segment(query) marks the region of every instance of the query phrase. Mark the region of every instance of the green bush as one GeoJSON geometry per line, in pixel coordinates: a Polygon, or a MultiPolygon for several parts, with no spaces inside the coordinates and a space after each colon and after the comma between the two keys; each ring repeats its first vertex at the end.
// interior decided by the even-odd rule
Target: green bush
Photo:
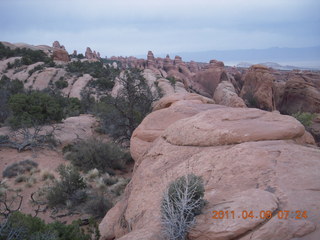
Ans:
{"type": "Polygon", "coordinates": [[[85,204],[84,209],[85,213],[89,214],[90,215],[95,218],[101,219],[105,216],[109,209],[110,209],[114,206],[113,205],[102,193],[94,193],[90,195],[88,200],[85,204]]]}
{"type": "Polygon", "coordinates": [[[99,103],[96,106],[96,114],[101,120],[101,129],[104,133],[108,133],[116,140],[120,142],[129,142],[132,134],[135,129],[141,122],[147,114],[151,111],[152,103],[155,100],[145,79],[142,75],[140,70],[136,69],[131,69],[125,71],[122,77],[119,79],[120,83],[123,87],[115,98],[109,95],[101,99],[99,103]]]}
{"type": "Polygon", "coordinates": [[[18,80],[11,80],[5,75],[1,76],[0,85],[0,122],[5,122],[5,120],[9,117],[10,113],[10,107],[8,102],[11,96],[15,94],[22,93],[23,93],[24,89],[24,86],[22,82],[18,80]]]}
{"type": "Polygon", "coordinates": [[[64,88],[68,87],[68,82],[63,79],[59,79],[59,80],[55,82],[55,86],[59,89],[64,89],[64,88]]]}
{"type": "Polygon", "coordinates": [[[35,72],[38,71],[43,70],[45,66],[43,65],[45,64],[40,64],[42,65],[39,65],[30,70],[28,73],[30,76],[35,72]]]}
{"type": "Polygon", "coordinates": [[[0,59],[1,59],[20,56],[22,58],[13,64],[15,68],[18,65],[30,65],[37,62],[44,62],[47,64],[51,64],[53,63],[52,59],[47,56],[43,51],[39,50],[33,50],[25,48],[20,48],[10,49],[9,47],[5,47],[1,42],[0,45],[0,59]]]}
{"type": "Polygon", "coordinates": [[[185,240],[187,233],[190,228],[194,223],[196,215],[200,214],[205,202],[203,198],[204,196],[204,187],[202,178],[193,174],[189,174],[189,175],[178,178],[170,184],[166,190],[162,199],[161,206],[161,218],[163,230],[166,239],[174,240],[185,240]]]}
{"type": "Polygon", "coordinates": [[[72,61],[74,62],[70,62],[67,66],[67,71],[71,73],[86,74],[90,74],[92,77],[97,78],[106,78],[109,82],[110,80],[110,84],[114,83],[114,78],[119,74],[119,70],[113,68],[103,64],[102,62],[96,62],[82,61],[84,62],[78,61],[72,61]]]}
{"type": "Polygon", "coordinates": [[[65,224],[56,221],[47,225],[44,221],[37,217],[32,217],[31,215],[27,215],[17,211],[10,215],[8,219],[3,220],[0,224],[0,240],[88,240],[93,239],[90,235],[85,234],[83,230],[79,227],[79,222],[75,221],[71,224],[65,224]]]}
{"type": "Polygon", "coordinates": [[[176,82],[177,82],[175,78],[173,77],[167,77],[167,78],[172,86],[175,86],[176,82]]]}
{"type": "Polygon", "coordinates": [[[314,118],[316,117],[316,114],[307,112],[298,112],[291,115],[303,124],[306,128],[310,127],[312,123],[314,118]]]}
{"type": "Polygon", "coordinates": [[[9,121],[11,128],[17,128],[25,126],[29,127],[35,124],[42,124],[61,121],[63,117],[63,110],[56,99],[48,94],[38,91],[34,91],[30,93],[19,93],[11,96],[9,100],[9,105],[12,112],[12,116],[9,121]]]}
{"type": "Polygon", "coordinates": [[[48,201],[48,205],[51,207],[63,207],[67,206],[68,200],[72,205],[84,202],[87,196],[84,190],[87,186],[83,178],[77,170],[72,166],[60,165],[57,170],[60,176],[60,180],[56,180],[52,186],[47,189],[47,193],[46,197],[48,201]]]}
{"type": "Polygon", "coordinates": [[[24,160],[16,163],[14,163],[6,167],[2,174],[3,176],[4,177],[11,178],[30,171],[32,170],[30,169],[37,168],[39,164],[31,160],[24,160]]]}
{"type": "Polygon", "coordinates": [[[113,169],[122,169],[129,157],[125,152],[116,145],[112,143],[106,143],[98,139],[93,138],[86,140],[82,140],[70,146],[70,153],[66,154],[66,158],[71,161],[73,165],[86,172],[90,170],[95,168],[103,172],[106,171],[111,174],[113,174],[113,169]]]}

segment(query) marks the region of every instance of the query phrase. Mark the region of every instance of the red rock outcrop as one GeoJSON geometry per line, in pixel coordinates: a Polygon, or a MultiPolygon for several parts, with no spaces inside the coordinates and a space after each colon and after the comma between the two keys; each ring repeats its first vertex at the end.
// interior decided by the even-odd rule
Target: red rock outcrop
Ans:
{"type": "Polygon", "coordinates": [[[212,98],[215,90],[220,82],[223,81],[227,81],[229,80],[223,64],[222,62],[215,61],[211,61],[211,63],[206,70],[198,72],[196,75],[194,75],[192,79],[190,88],[194,90],[204,96],[212,98]]]}
{"type": "Polygon", "coordinates": [[[217,86],[217,87],[214,93],[213,98],[216,103],[219,104],[231,107],[247,107],[243,100],[243,99],[238,96],[234,87],[232,83],[231,82],[223,81],[217,86]]]}
{"type": "Polygon", "coordinates": [[[312,73],[292,73],[288,80],[284,86],[284,91],[280,107],[280,111],[286,113],[307,112],[316,113],[320,113],[320,75],[312,73]]]}
{"type": "Polygon", "coordinates": [[[273,83],[275,79],[271,72],[269,68],[262,65],[252,65],[243,77],[244,84],[240,94],[241,97],[246,100],[248,105],[251,105],[251,107],[255,107],[266,110],[274,110],[275,108],[273,98],[273,83]]]}
{"type": "Polygon", "coordinates": [[[136,162],[133,177],[126,189],[122,200],[108,212],[99,227],[103,239],[140,240],[161,240],[160,205],[163,192],[170,182],[178,177],[191,172],[203,178],[205,186],[205,198],[207,203],[201,214],[196,217],[196,222],[189,233],[188,239],[218,240],[237,239],[241,240],[256,239],[292,239],[305,236],[309,239],[316,240],[320,232],[320,216],[311,213],[320,211],[316,203],[320,198],[319,188],[320,152],[318,148],[296,144],[293,140],[301,139],[305,134],[304,127],[294,118],[274,112],[268,112],[256,109],[238,108],[231,108],[218,105],[198,103],[184,100],[173,103],[169,107],[153,112],[147,116],[133,134],[131,141],[131,151],[136,162]],[[294,213],[285,220],[278,217],[278,211],[307,211],[309,218],[296,220],[294,213]],[[212,219],[212,211],[223,211],[227,209],[235,212],[236,218],[212,219]],[[275,215],[268,220],[259,217],[262,211],[270,211],[275,215]],[[253,211],[256,217],[244,219],[241,216],[243,211],[253,211]]]}
{"type": "Polygon", "coordinates": [[[155,59],[154,55],[152,51],[148,51],[147,58],[147,65],[150,69],[151,68],[155,67],[155,59]]]}
{"type": "Polygon", "coordinates": [[[59,42],[57,41],[56,40],[53,44],[53,60],[58,61],[69,62],[70,60],[70,59],[69,55],[64,46],[61,46],[59,42]]]}

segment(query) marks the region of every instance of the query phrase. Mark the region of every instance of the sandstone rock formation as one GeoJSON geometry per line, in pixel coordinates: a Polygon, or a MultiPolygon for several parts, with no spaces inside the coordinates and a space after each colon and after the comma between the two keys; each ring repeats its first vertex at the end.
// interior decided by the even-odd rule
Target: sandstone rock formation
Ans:
{"type": "Polygon", "coordinates": [[[240,96],[247,101],[247,104],[261,109],[268,110],[275,110],[273,99],[273,83],[275,79],[271,73],[270,69],[262,65],[253,65],[243,77],[244,79],[244,85],[241,91],[240,96]]]}
{"type": "Polygon", "coordinates": [[[216,103],[219,104],[231,107],[246,107],[246,105],[243,100],[243,99],[238,96],[234,87],[232,83],[231,82],[223,81],[217,86],[217,87],[214,93],[213,98],[216,103]]]}
{"type": "Polygon", "coordinates": [[[63,45],[61,46],[59,42],[57,41],[56,40],[53,44],[53,60],[57,61],[68,62],[70,61],[70,58],[68,53],[63,45]]]}
{"type": "Polygon", "coordinates": [[[291,74],[287,82],[285,83],[283,96],[282,98],[282,102],[280,106],[280,111],[291,114],[298,112],[303,112],[320,113],[320,85],[319,76],[316,74],[302,74],[296,73],[298,74],[291,74]]]}
{"type": "Polygon", "coordinates": [[[192,82],[190,88],[194,90],[204,96],[212,98],[215,90],[220,82],[224,81],[228,81],[228,77],[222,62],[212,61],[211,62],[211,63],[206,70],[198,72],[195,76],[193,76],[192,82]]]}
{"type": "Polygon", "coordinates": [[[131,152],[136,163],[133,177],[126,189],[122,200],[108,212],[99,227],[103,240],[110,239],[132,240],[144,239],[153,240],[162,239],[160,221],[160,204],[163,191],[171,181],[190,172],[203,177],[205,186],[205,197],[207,203],[201,214],[196,217],[196,223],[189,233],[189,239],[205,240],[250,239],[292,239],[317,240],[320,233],[320,216],[316,214],[320,209],[319,203],[320,198],[319,189],[320,152],[318,148],[309,146],[304,143],[298,144],[294,141],[305,135],[304,127],[294,118],[274,112],[268,112],[256,109],[234,108],[185,100],[181,100],[148,115],[134,133],[131,140],[131,152]],[[212,219],[212,211],[226,211],[235,211],[236,218],[212,219]],[[270,219],[260,219],[260,212],[269,210],[275,215],[270,219]],[[290,210],[292,214],[285,220],[278,217],[278,211],[290,210]],[[243,211],[253,211],[255,218],[242,219],[241,215],[243,211]],[[307,211],[308,218],[295,219],[297,211],[307,211]]]}

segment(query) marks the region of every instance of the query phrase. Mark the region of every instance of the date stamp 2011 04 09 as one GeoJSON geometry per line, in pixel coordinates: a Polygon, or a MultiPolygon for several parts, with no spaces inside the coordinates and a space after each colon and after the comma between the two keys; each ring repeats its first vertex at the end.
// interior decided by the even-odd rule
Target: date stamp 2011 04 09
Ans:
{"type": "Polygon", "coordinates": [[[274,213],[270,210],[264,211],[265,210],[257,211],[244,210],[239,212],[231,211],[227,211],[221,210],[219,211],[212,211],[213,217],[212,215],[212,219],[271,219],[272,217],[276,217],[279,219],[286,219],[290,218],[299,219],[304,219],[308,218],[308,214],[307,211],[303,211],[299,210],[294,211],[284,210],[280,210],[274,213]]]}

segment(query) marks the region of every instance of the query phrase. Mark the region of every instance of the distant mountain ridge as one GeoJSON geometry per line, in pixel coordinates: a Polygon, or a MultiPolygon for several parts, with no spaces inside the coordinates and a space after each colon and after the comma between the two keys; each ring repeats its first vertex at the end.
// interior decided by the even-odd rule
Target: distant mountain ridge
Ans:
{"type": "Polygon", "coordinates": [[[249,62],[254,64],[266,62],[272,62],[277,63],[283,65],[293,65],[298,67],[313,68],[320,68],[320,46],[314,46],[316,47],[296,48],[280,48],[276,47],[264,49],[254,49],[232,50],[218,50],[195,52],[188,52],[172,53],[182,57],[184,61],[208,62],[212,59],[216,59],[224,62],[228,65],[236,65],[242,62],[249,62]]]}

